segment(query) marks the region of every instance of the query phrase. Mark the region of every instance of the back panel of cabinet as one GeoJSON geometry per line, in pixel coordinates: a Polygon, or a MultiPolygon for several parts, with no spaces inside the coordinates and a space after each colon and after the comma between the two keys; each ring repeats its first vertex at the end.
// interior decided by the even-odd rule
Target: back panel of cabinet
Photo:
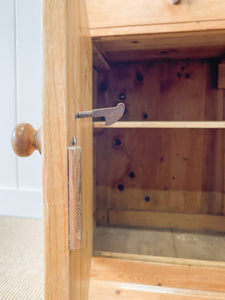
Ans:
{"type": "MultiPolygon", "coordinates": [[[[116,225],[187,229],[224,231],[223,223],[218,219],[219,225],[213,226],[209,223],[217,223],[217,219],[224,214],[224,129],[175,128],[106,128],[104,129],[95,129],[95,178],[96,182],[95,191],[95,216],[97,225],[116,225]],[[209,215],[212,219],[201,219],[209,215]]],[[[124,101],[126,108],[122,121],[169,121],[220,121],[224,119],[223,91],[217,89],[217,69],[215,60],[192,60],[173,60],[149,61],[134,63],[122,63],[113,65],[109,72],[98,73],[97,86],[97,107],[105,107],[114,105],[124,101]]]]}

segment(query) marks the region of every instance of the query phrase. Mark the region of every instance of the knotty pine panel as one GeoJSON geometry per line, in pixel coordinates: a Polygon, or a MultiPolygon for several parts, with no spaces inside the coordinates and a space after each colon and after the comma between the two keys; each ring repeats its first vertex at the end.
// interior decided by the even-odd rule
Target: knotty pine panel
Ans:
{"type": "MultiPolygon", "coordinates": [[[[178,212],[222,215],[223,203],[223,130],[217,129],[108,129],[95,129],[96,157],[96,187],[96,209],[97,223],[107,224],[109,209],[140,210],[170,212],[178,212]]],[[[112,66],[111,71],[98,74],[98,107],[104,107],[124,102],[127,107],[122,121],[204,121],[223,120],[223,92],[216,89],[216,69],[214,60],[183,60],[179,61],[165,60],[156,62],[152,61],[137,63],[125,63],[112,66]]]]}

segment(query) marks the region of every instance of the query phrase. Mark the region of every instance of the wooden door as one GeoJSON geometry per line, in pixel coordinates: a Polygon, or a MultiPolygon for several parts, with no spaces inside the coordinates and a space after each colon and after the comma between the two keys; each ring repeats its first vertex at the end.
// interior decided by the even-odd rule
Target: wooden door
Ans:
{"type": "Polygon", "coordinates": [[[42,123],[43,155],[43,180],[45,251],[45,299],[62,300],[74,299],[83,300],[88,298],[88,290],[90,267],[92,252],[92,124],[92,119],[83,119],[75,120],[75,112],[92,109],[92,59],[91,40],[88,30],[88,23],[85,4],[85,0],[44,0],[43,5],[43,100],[42,123]],[[73,137],[77,137],[77,144],[82,150],[82,187],[83,209],[83,236],[81,249],[69,251],[68,185],[68,166],[67,149],[71,142],[73,137]]]}

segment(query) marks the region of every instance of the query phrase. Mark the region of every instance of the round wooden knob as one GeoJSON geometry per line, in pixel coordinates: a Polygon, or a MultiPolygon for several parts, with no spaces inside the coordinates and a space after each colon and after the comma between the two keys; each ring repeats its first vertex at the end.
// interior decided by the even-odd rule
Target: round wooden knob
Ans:
{"type": "Polygon", "coordinates": [[[170,4],[174,5],[179,4],[181,0],[169,0],[170,4]]]}
{"type": "Polygon", "coordinates": [[[14,152],[19,156],[24,157],[30,156],[34,151],[34,150],[38,150],[41,154],[41,130],[36,131],[33,127],[32,125],[25,123],[21,123],[16,126],[13,131],[11,141],[14,152]]]}

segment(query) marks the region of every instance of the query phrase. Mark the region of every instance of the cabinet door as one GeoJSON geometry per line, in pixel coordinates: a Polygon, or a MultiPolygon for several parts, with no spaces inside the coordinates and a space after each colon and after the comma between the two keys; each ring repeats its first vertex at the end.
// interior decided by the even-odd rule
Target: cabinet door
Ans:
{"type": "Polygon", "coordinates": [[[83,300],[88,298],[88,289],[92,248],[92,119],[75,119],[75,113],[84,110],[90,110],[92,106],[92,59],[91,40],[88,30],[88,24],[85,4],[84,0],[44,0],[43,5],[43,99],[42,122],[43,158],[43,179],[44,213],[45,255],[45,299],[62,300],[74,299],[83,300]],[[77,137],[77,144],[82,150],[82,187],[83,209],[83,236],[81,249],[69,250],[68,185],[68,164],[67,149],[71,142],[73,137],[77,137]]]}

